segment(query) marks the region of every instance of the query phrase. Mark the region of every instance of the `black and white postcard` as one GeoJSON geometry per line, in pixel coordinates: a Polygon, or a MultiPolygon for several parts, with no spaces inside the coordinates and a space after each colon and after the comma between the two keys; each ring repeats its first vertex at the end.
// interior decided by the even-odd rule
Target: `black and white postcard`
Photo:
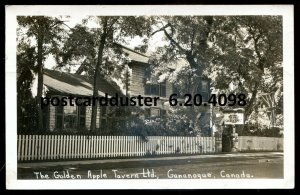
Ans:
{"type": "Polygon", "coordinates": [[[6,181],[7,189],[175,189],[294,188],[294,183],[294,40],[293,5],[169,5],[69,6],[19,6],[10,5],[6,7],[6,181]]]}

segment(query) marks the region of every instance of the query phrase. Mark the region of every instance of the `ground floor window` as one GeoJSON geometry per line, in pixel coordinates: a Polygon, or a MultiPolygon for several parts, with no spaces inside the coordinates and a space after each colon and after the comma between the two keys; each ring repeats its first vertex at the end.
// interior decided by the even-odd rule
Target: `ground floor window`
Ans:
{"type": "Polygon", "coordinates": [[[86,115],[86,107],[84,106],[75,106],[75,103],[74,106],[69,105],[63,106],[62,105],[56,106],[56,114],[55,112],[56,121],[55,119],[56,123],[55,126],[57,130],[80,130],[85,129],[86,115]]]}
{"type": "Polygon", "coordinates": [[[86,107],[84,106],[79,106],[78,109],[78,127],[81,129],[85,129],[86,127],[86,107]]]}
{"type": "Polygon", "coordinates": [[[146,108],[145,111],[145,118],[149,119],[150,118],[164,118],[166,115],[166,110],[158,108],[146,108]]]}
{"type": "Polygon", "coordinates": [[[77,118],[78,114],[77,112],[77,108],[76,106],[72,106],[68,105],[64,107],[64,111],[63,116],[64,120],[63,121],[63,128],[66,129],[76,129],[77,125],[77,118]]]}
{"type": "Polygon", "coordinates": [[[56,124],[55,125],[56,129],[60,130],[63,129],[63,113],[64,107],[62,106],[57,106],[56,108],[56,112],[55,117],[56,115],[56,121],[55,119],[56,124]]]}

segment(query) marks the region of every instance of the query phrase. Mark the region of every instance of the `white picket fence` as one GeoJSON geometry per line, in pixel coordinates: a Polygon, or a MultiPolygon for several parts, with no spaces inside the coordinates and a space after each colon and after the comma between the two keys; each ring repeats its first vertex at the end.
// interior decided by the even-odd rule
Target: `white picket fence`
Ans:
{"type": "Polygon", "coordinates": [[[196,154],[215,153],[215,137],[197,137],[151,136],[147,137],[147,141],[142,140],[139,136],[90,136],[68,135],[18,135],[18,145],[17,147],[18,161],[43,160],[68,159],[89,159],[113,157],[127,157],[152,155],[177,154],[196,154]]]}

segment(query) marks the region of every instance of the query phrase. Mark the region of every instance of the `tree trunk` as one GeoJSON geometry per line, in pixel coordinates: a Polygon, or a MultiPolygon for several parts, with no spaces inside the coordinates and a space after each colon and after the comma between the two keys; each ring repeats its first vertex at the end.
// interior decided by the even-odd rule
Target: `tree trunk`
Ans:
{"type": "MultiPolygon", "coordinates": [[[[258,94],[258,89],[260,85],[261,81],[260,83],[263,73],[264,69],[264,65],[261,60],[261,58],[259,58],[258,68],[260,71],[257,78],[258,78],[255,82],[254,86],[254,90],[252,91],[252,95],[249,101],[246,106],[245,111],[244,118],[245,116],[245,122],[253,111],[253,107],[255,103],[257,94],[258,94]]],[[[256,48],[256,52],[258,56],[259,54],[256,48]]]]}
{"type": "Polygon", "coordinates": [[[245,116],[245,121],[247,120],[253,110],[254,102],[255,104],[257,94],[258,92],[259,82],[256,82],[254,87],[254,91],[252,91],[252,95],[249,101],[246,106],[245,111],[244,118],[245,116]]]}
{"type": "Polygon", "coordinates": [[[38,78],[37,95],[38,114],[38,129],[39,131],[43,131],[43,114],[40,101],[42,96],[43,88],[43,40],[44,38],[42,33],[40,29],[37,37],[38,47],[38,60],[37,58],[38,78]]]}
{"type": "MultiPolygon", "coordinates": [[[[100,38],[100,42],[98,51],[98,55],[97,62],[94,75],[94,80],[93,97],[97,97],[98,95],[98,81],[100,74],[100,70],[102,62],[103,54],[103,52],[106,40],[107,34],[107,18],[105,18],[104,21],[103,28],[103,32],[100,38]]],[[[98,102],[95,102],[95,105],[92,106],[92,110],[91,121],[90,130],[95,132],[96,128],[97,110],[97,106],[98,102]]]]}
{"type": "Polygon", "coordinates": [[[125,79],[125,91],[126,89],[125,94],[127,98],[129,94],[128,94],[130,81],[128,68],[126,68],[125,79]]]}

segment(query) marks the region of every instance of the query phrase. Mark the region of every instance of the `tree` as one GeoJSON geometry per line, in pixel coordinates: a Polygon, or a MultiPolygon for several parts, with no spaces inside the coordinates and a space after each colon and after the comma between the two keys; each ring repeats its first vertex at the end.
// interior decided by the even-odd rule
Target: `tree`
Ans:
{"type": "MultiPolygon", "coordinates": [[[[210,35],[213,31],[214,16],[173,16],[171,17],[167,16],[165,17],[156,17],[156,30],[151,34],[153,35],[157,33],[162,32],[166,41],[168,42],[164,47],[158,48],[158,52],[152,56],[152,64],[156,65],[153,72],[153,76],[155,77],[168,79],[178,90],[182,94],[191,94],[192,96],[198,93],[201,87],[203,79],[207,79],[208,74],[207,74],[206,69],[209,65],[211,56],[212,56],[211,49],[209,44],[210,40],[210,35]]],[[[203,118],[204,114],[200,117],[198,113],[204,111],[192,105],[188,110],[179,108],[172,113],[180,113],[183,118],[188,117],[188,126],[192,127],[193,131],[199,131],[197,124],[201,117],[203,118]]]]}
{"type": "Polygon", "coordinates": [[[199,75],[202,75],[204,68],[205,70],[205,63],[207,60],[207,51],[208,47],[207,43],[212,26],[213,20],[213,16],[203,16],[205,17],[197,16],[173,16],[171,17],[161,17],[156,18],[158,27],[160,25],[159,29],[152,33],[152,35],[158,32],[163,31],[165,38],[170,42],[165,48],[165,53],[163,53],[162,60],[166,62],[170,60],[175,60],[179,58],[185,58],[188,62],[191,68],[197,69],[199,75]]]}
{"type": "Polygon", "coordinates": [[[32,95],[31,88],[34,76],[35,69],[34,64],[35,66],[35,49],[26,43],[21,40],[17,46],[17,106],[18,122],[17,124],[18,128],[18,132],[26,132],[32,128],[36,128],[36,120],[35,111],[36,109],[35,102],[32,95]]]}
{"type": "Polygon", "coordinates": [[[215,75],[214,83],[215,87],[221,91],[229,93],[244,93],[247,97],[247,104],[245,107],[245,118],[247,119],[259,103],[258,98],[265,93],[276,93],[280,96],[282,88],[282,59],[282,18],[278,16],[237,16],[235,17],[222,17],[218,19],[220,21],[213,34],[214,40],[213,44],[214,56],[211,61],[211,65],[209,72],[215,75]]]}
{"type": "MultiPolygon", "coordinates": [[[[168,65],[179,60],[183,59],[186,61],[189,68],[193,73],[192,77],[200,77],[205,76],[204,71],[209,64],[209,60],[211,55],[210,50],[208,43],[209,42],[210,34],[213,29],[213,24],[214,18],[211,16],[173,16],[171,17],[168,16],[164,17],[156,17],[156,25],[158,29],[151,34],[153,35],[161,31],[165,34],[165,38],[169,43],[164,47],[158,49],[158,53],[153,58],[159,60],[155,60],[154,63],[159,65],[166,64],[168,65]]],[[[195,86],[190,89],[189,93],[193,94],[198,88],[199,83],[195,82],[190,86],[195,86]]]]}
{"type": "Polygon", "coordinates": [[[158,55],[153,56],[160,59],[152,62],[158,66],[153,69],[158,77],[164,75],[176,84],[180,84],[182,88],[192,94],[197,91],[199,83],[197,83],[199,77],[206,77],[210,78],[216,93],[244,93],[247,97],[247,104],[245,107],[245,118],[247,119],[256,108],[258,106],[260,94],[274,92],[277,94],[276,106],[280,104],[282,95],[282,18],[278,16],[178,16],[174,17],[156,17],[157,30],[153,34],[163,32],[165,40],[169,42],[163,47],[158,49],[158,55]],[[176,70],[170,70],[170,64],[176,64],[181,60],[185,60],[187,65],[184,71],[176,70]],[[265,78],[269,76],[269,80],[265,78]]]}
{"type": "MultiPolygon", "coordinates": [[[[40,104],[40,100],[43,92],[43,67],[44,67],[43,63],[46,57],[50,54],[57,54],[59,49],[59,44],[62,40],[65,30],[63,27],[64,22],[56,18],[41,16],[18,16],[17,19],[19,27],[24,29],[25,33],[23,34],[19,34],[20,39],[26,39],[27,42],[32,43],[34,49],[34,53],[36,61],[36,70],[38,78],[37,95],[36,99],[37,101],[38,113],[38,117],[37,122],[39,130],[43,130],[43,120],[42,109],[40,104]]],[[[29,67],[32,65],[28,65],[29,67]]]]}
{"type": "MultiPolygon", "coordinates": [[[[123,17],[119,16],[100,16],[98,17],[91,17],[84,21],[83,25],[78,25],[71,29],[70,37],[65,44],[64,51],[61,56],[61,61],[60,65],[61,67],[73,61],[81,61],[81,65],[77,73],[84,71],[93,78],[93,95],[94,97],[98,96],[98,81],[99,77],[105,77],[112,76],[117,77],[121,74],[129,60],[122,50],[122,46],[118,43],[126,43],[126,38],[137,36],[143,37],[145,35],[149,35],[151,30],[151,18],[132,16],[123,17]],[[89,20],[93,20],[97,22],[98,28],[94,29],[90,29],[85,26],[89,20]]],[[[97,105],[93,105],[92,110],[91,123],[90,130],[95,132],[96,126],[97,105]]]]}

